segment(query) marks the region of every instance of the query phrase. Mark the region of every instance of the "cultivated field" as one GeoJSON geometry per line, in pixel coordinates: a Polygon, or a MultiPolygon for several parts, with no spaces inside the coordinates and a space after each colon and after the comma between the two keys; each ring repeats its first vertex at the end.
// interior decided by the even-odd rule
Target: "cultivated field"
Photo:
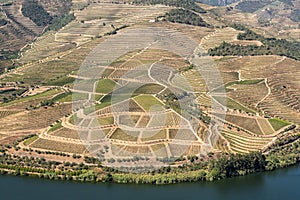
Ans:
{"type": "MultiPolygon", "coordinates": [[[[217,154],[221,152],[245,154],[254,151],[263,151],[277,141],[278,137],[288,132],[297,133],[300,123],[300,82],[299,61],[282,56],[224,56],[212,57],[207,55],[206,51],[225,42],[242,45],[264,45],[258,41],[241,41],[236,38],[242,32],[225,25],[235,22],[247,23],[250,27],[258,23],[256,13],[242,13],[235,9],[231,11],[224,8],[204,7],[210,11],[200,15],[212,25],[204,27],[165,21],[162,16],[174,7],[159,5],[137,5],[126,3],[74,0],[71,11],[76,18],[58,31],[48,31],[40,35],[42,27],[37,27],[28,19],[23,19],[19,12],[20,5],[9,7],[7,12],[13,13],[17,21],[22,21],[21,26],[15,22],[0,28],[0,37],[7,28],[22,26],[32,30],[34,34],[26,37],[39,36],[24,49],[18,61],[21,66],[0,76],[1,87],[13,86],[16,91],[23,90],[22,94],[10,93],[4,95],[14,100],[2,98],[5,103],[0,103],[0,144],[13,143],[24,136],[32,134],[38,135],[18,144],[21,153],[25,147],[35,150],[59,152],[84,156],[94,156],[100,158],[103,165],[120,167],[135,164],[143,166],[149,159],[151,164],[166,164],[166,160],[194,155],[201,156],[217,154]]],[[[272,35],[275,26],[259,27],[259,33],[266,31],[265,35],[272,35]]],[[[289,31],[296,35],[291,28],[278,34],[285,35],[289,31]]]]}
{"type": "Polygon", "coordinates": [[[226,139],[229,143],[229,149],[234,152],[239,153],[248,153],[252,151],[255,151],[262,150],[264,146],[265,146],[272,141],[273,138],[271,137],[256,137],[250,136],[240,132],[235,132],[228,130],[224,130],[222,133],[222,134],[226,139]]]}

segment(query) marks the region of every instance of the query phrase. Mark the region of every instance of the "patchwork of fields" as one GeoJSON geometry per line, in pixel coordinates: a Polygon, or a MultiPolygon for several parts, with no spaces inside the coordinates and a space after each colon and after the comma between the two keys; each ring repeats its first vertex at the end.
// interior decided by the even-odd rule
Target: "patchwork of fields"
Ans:
{"type": "MultiPolygon", "coordinates": [[[[72,10],[76,19],[57,31],[48,31],[40,36],[22,52],[22,56],[18,61],[24,65],[0,76],[0,83],[4,85],[12,82],[31,89],[17,98],[0,104],[0,144],[18,145],[21,149],[28,149],[98,157],[107,166],[126,166],[132,164],[131,160],[143,166],[146,160],[150,160],[151,165],[159,165],[172,158],[197,155],[205,156],[211,153],[248,153],[254,151],[263,151],[276,142],[279,136],[285,133],[297,133],[300,122],[300,81],[299,61],[281,56],[268,55],[264,56],[229,56],[211,57],[206,54],[207,50],[218,46],[224,42],[243,45],[264,45],[258,41],[243,41],[236,39],[241,31],[228,27],[200,27],[157,20],[172,8],[164,5],[135,5],[127,3],[95,2],[74,0],[72,10]],[[38,135],[16,144],[17,140],[29,134],[38,135]]],[[[38,34],[41,30],[26,19],[23,25],[38,34]]],[[[218,18],[212,19],[210,14],[200,14],[212,22],[218,18]]],[[[239,19],[243,21],[245,17],[251,21],[254,15],[250,14],[239,19]]],[[[238,13],[231,16],[226,15],[226,19],[238,18],[238,13]]]]}

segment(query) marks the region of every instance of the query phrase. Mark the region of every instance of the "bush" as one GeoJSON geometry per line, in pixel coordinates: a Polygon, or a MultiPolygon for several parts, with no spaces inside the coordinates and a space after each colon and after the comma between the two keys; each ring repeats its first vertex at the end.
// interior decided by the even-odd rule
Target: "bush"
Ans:
{"type": "Polygon", "coordinates": [[[172,10],[166,14],[166,19],[171,22],[182,23],[197,26],[205,26],[205,27],[209,26],[200,16],[191,11],[182,9],[174,9],[172,10]]]}
{"type": "MultiPolygon", "coordinates": [[[[236,56],[245,56],[268,55],[274,55],[285,56],[296,60],[300,60],[300,42],[295,41],[291,42],[284,39],[266,38],[248,29],[244,28],[245,32],[238,35],[238,40],[257,40],[263,43],[263,46],[249,45],[250,46],[235,45],[224,42],[218,47],[209,50],[209,55],[214,56],[227,56],[231,55],[236,56]]],[[[242,26],[238,28],[242,30],[242,26]]]]}
{"type": "Polygon", "coordinates": [[[291,18],[290,16],[291,20],[293,20],[295,22],[300,22],[300,9],[295,9],[297,10],[293,10],[291,13],[291,18]]]}
{"type": "Polygon", "coordinates": [[[268,4],[272,2],[268,0],[262,0],[258,1],[243,1],[237,4],[236,8],[244,12],[252,13],[262,8],[268,4]]]}
{"type": "Polygon", "coordinates": [[[8,22],[4,19],[0,19],[0,26],[3,26],[7,24],[8,22]]]}
{"type": "Polygon", "coordinates": [[[66,14],[61,16],[57,16],[52,20],[52,24],[48,27],[48,30],[53,30],[57,31],[68,24],[75,19],[75,17],[73,13],[71,14],[66,14]]]}
{"type": "Polygon", "coordinates": [[[200,7],[194,2],[196,1],[190,0],[134,0],[134,3],[139,4],[148,4],[152,5],[161,4],[169,6],[179,7],[184,8],[190,10],[192,10],[199,13],[206,13],[206,11],[200,7]]]}
{"type": "Polygon", "coordinates": [[[29,17],[36,25],[41,26],[45,26],[49,25],[52,21],[53,18],[49,15],[39,3],[35,0],[25,0],[22,5],[22,13],[25,17],[29,17]]]}

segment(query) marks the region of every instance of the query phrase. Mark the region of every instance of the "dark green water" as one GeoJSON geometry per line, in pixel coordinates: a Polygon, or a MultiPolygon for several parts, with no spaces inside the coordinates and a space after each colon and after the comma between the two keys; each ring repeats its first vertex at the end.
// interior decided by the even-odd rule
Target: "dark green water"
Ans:
{"type": "Polygon", "coordinates": [[[103,184],[89,184],[69,182],[42,180],[44,179],[27,178],[8,176],[0,176],[0,200],[14,200],[18,199],[26,200],[28,199],[33,200],[40,199],[44,200],[71,199],[73,200],[82,199],[86,200],[91,199],[99,199],[104,200],[108,199],[137,200],[156,200],[160,199],[169,200],[167,199],[176,200],[224,200],[284,200],[291,199],[296,200],[300,199],[300,165],[294,167],[275,171],[276,172],[262,173],[243,177],[239,177],[215,182],[187,183],[182,184],[161,186],[147,185],[133,185],[103,184]]]}

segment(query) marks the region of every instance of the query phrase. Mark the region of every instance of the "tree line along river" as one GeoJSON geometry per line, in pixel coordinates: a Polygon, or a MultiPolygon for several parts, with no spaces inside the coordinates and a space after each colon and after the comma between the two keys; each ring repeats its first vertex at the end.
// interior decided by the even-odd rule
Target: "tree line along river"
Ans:
{"type": "Polygon", "coordinates": [[[300,164],[295,166],[270,172],[259,173],[241,177],[237,177],[211,182],[207,182],[185,183],[169,185],[148,185],[101,183],[96,184],[71,182],[65,181],[54,181],[42,179],[26,177],[19,177],[3,175],[0,176],[0,191],[1,199],[7,199],[12,200],[21,199],[23,200],[28,199],[32,200],[39,199],[47,200],[60,199],[70,199],[74,200],[81,199],[114,199],[135,200],[139,199],[146,200],[168,199],[177,200],[177,199],[188,200],[242,200],[267,200],[300,199],[300,164]]]}

